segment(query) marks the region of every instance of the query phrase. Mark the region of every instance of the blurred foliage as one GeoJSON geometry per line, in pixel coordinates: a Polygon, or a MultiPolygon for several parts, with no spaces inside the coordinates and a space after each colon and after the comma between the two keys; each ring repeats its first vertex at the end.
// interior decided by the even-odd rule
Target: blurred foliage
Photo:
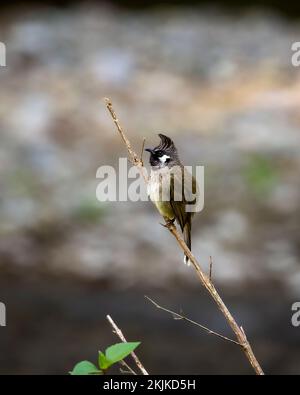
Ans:
{"type": "Polygon", "coordinates": [[[261,196],[269,195],[278,182],[278,172],[273,162],[269,158],[256,154],[250,157],[248,163],[243,172],[243,174],[246,180],[248,185],[251,189],[256,195],[261,196]]]}
{"type": "Polygon", "coordinates": [[[36,195],[37,189],[37,180],[33,173],[29,169],[19,167],[19,168],[14,170],[9,174],[7,178],[9,187],[13,190],[15,195],[20,196],[32,196],[36,195]]]}
{"type": "Polygon", "coordinates": [[[90,223],[97,223],[101,221],[106,212],[106,207],[98,201],[93,199],[85,198],[76,206],[73,212],[73,216],[76,221],[90,223]]]}

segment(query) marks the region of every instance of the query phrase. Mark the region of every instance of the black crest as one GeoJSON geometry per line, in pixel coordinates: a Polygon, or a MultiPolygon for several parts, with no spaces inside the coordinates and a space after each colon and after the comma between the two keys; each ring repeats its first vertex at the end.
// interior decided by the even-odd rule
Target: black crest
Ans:
{"type": "Polygon", "coordinates": [[[171,151],[176,152],[176,148],[172,140],[167,136],[162,134],[158,134],[161,140],[160,144],[156,148],[156,150],[169,151],[171,151]]]}
{"type": "Polygon", "coordinates": [[[163,134],[159,134],[160,140],[160,144],[153,149],[148,148],[144,149],[150,153],[150,163],[153,168],[162,168],[167,166],[170,168],[175,165],[180,165],[180,161],[178,155],[177,150],[173,142],[170,138],[163,134]]]}

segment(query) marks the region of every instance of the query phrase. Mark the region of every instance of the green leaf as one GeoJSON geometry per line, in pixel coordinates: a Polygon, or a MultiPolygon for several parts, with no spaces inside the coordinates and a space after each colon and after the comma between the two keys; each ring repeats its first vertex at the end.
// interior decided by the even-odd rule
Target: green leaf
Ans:
{"type": "Polygon", "coordinates": [[[98,364],[101,370],[106,370],[114,363],[106,359],[106,357],[105,354],[100,351],[99,350],[98,360],[98,364]]]}
{"type": "Polygon", "coordinates": [[[105,354],[106,359],[112,364],[121,360],[122,360],[130,354],[134,349],[140,345],[140,342],[129,342],[125,343],[118,343],[107,348],[105,354]]]}
{"type": "Polygon", "coordinates": [[[82,361],[78,363],[77,363],[73,369],[74,370],[69,373],[72,375],[81,375],[98,374],[102,374],[101,370],[100,370],[92,363],[88,361],[82,361]]]}

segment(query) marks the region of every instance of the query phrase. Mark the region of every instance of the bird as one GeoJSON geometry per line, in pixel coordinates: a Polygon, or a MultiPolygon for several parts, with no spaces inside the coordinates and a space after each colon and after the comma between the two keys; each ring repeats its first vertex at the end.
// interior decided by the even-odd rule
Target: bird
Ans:
{"type": "MultiPolygon", "coordinates": [[[[164,218],[167,223],[172,223],[176,220],[182,231],[184,240],[191,251],[191,237],[192,219],[195,213],[188,210],[187,206],[195,203],[198,196],[199,189],[195,178],[184,166],[181,162],[179,156],[177,149],[172,139],[163,134],[159,133],[160,140],[160,144],[154,148],[148,148],[144,149],[150,153],[149,161],[151,166],[151,170],[147,190],[150,199],[155,205],[159,212],[164,218]]],[[[184,263],[190,265],[188,256],[184,254],[184,263]]]]}

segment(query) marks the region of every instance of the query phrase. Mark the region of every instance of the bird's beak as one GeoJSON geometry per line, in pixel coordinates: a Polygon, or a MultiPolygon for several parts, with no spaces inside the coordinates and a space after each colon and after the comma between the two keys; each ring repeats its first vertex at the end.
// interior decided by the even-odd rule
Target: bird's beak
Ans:
{"type": "Polygon", "coordinates": [[[147,148],[144,150],[151,153],[153,153],[153,149],[147,148]]]}

